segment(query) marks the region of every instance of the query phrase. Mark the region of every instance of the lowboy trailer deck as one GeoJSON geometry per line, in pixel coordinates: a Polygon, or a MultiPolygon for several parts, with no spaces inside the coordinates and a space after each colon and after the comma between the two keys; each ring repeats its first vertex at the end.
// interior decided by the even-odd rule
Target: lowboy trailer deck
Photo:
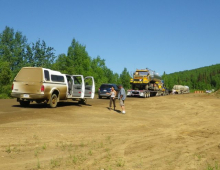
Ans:
{"type": "Polygon", "coordinates": [[[144,90],[131,90],[133,89],[127,91],[127,96],[130,97],[140,97],[147,98],[155,96],[163,96],[165,95],[164,91],[158,91],[144,90]]]}

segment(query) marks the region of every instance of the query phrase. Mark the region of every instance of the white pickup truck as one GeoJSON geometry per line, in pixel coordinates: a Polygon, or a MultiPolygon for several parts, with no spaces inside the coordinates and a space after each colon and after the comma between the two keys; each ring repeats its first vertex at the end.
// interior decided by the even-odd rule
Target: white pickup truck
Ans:
{"type": "Polygon", "coordinates": [[[23,67],[14,79],[12,87],[12,91],[11,96],[17,99],[21,106],[28,106],[31,102],[35,101],[37,103],[48,103],[51,108],[55,108],[58,102],[62,100],[72,99],[73,100],[79,101],[79,103],[85,104],[87,98],[94,98],[95,92],[95,85],[94,78],[91,76],[83,78],[83,75],[74,75],[62,74],[61,72],[48,69],[39,67],[23,67]]]}

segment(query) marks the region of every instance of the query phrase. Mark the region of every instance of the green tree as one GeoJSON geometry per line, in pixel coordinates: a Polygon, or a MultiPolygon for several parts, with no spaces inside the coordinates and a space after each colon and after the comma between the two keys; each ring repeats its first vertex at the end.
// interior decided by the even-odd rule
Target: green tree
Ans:
{"type": "Polygon", "coordinates": [[[94,78],[96,82],[96,89],[98,89],[102,83],[109,83],[108,78],[105,73],[104,70],[106,68],[105,64],[105,60],[100,58],[100,56],[95,57],[97,58],[92,59],[91,64],[91,72],[90,72],[91,74],[94,78]]]}
{"type": "Polygon", "coordinates": [[[130,87],[130,80],[131,78],[129,72],[128,73],[127,68],[124,68],[124,69],[120,75],[120,79],[122,84],[125,89],[129,89],[130,87]]]}
{"type": "Polygon", "coordinates": [[[23,65],[24,63],[24,58],[26,54],[26,52],[27,40],[25,36],[23,36],[21,32],[14,32],[14,29],[6,26],[4,31],[0,35],[0,59],[4,60],[2,61],[7,61],[9,64],[10,69],[14,77],[17,72],[18,72],[23,65]]]}
{"type": "Polygon", "coordinates": [[[74,39],[73,38],[71,45],[68,49],[68,53],[67,56],[69,58],[73,68],[73,74],[79,74],[88,75],[88,73],[90,72],[91,66],[90,68],[91,60],[91,59],[88,54],[86,50],[86,46],[81,45],[79,42],[74,39]]]}
{"type": "Polygon", "coordinates": [[[54,70],[57,70],[63,73],[68,74],[73,74],[74,70],[73,72],[73,61],[71,61],[71,59],[67,56],[64,54],[60,54],[55,62],[52,66],[53,71],[54,70]]]}
{"type": "Polygon", "coordinates": [[[11,90],[11,80],[12,76],[11,76],[12,74],[10,68],[10,64],[6,61],[4,61],[0,60],[0,98],[8,98],[6,97],[10,96],[11,90]]]}
{"type": "Polygon", "coordinates": [[[42,41],[38,40],[36,43],[32,43],[32,44],[31,48],[28,44],[27,49],[27,51],[25,59],[25,65],[27,66],[36,67],[40,67],[51,68],[53,63],[54,63],[55,58],[54,49],[51,47],[49,47],[47,46],[45,41],[43,39],[42,41]]]}
{"type": "Polygon", "coordinates": [[[25,66],[30,66],[43,67],[50,68],[52,65],[54,61],[55,57],[53,48],[46,45],[45,41],[40,41],[39,39],[36,43],[32,43],[28,44],[26,36],[23,36],[21,32],[17,31],[15,33],[14,29],[6,26],[2,33],[0,33],[0,80],[0,85],[1,85],[0,89],[0,93],[4,93],[5,94],[10,95],[9,91],[10,91],[11,82],[21,68],[25,66]]]}
{"type": "Polygon", "coordinates": [[[179,84],[186,85],[190,87],[190,89],[201,90],[209,89],[213,88],[215,89],[219,89],[220,79],[219,77],[220,73],[220,64],[216,64],[216,65],[209,66],[195,69],[193,70],[189,70],[173,73],[166,75],[167,81],[170,88],[170,85],[179,84]]]}

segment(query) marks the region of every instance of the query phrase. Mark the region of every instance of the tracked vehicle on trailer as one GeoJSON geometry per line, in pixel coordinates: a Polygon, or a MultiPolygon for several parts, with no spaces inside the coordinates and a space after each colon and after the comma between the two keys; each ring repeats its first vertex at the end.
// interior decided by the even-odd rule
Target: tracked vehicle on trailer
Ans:
{"type": "Polygon", "coordinates": [[[148,69],[138,69],[134,72],[133,77],[134,78],[131,78],[130,82],[132,89],[128,90],[127,92],[127,96],[129,97],[134,96],[148,98],[152,96],[157,96],[166,95],[166,92],[164,87],[164,83],[161,77],[153,71],[152,71],[148,69]]]}

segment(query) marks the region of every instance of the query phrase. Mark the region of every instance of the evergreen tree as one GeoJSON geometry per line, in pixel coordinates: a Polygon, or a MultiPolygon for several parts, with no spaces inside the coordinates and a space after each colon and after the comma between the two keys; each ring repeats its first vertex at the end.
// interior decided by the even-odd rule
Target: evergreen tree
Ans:
{"type": "Polygon", "coordinates": [[[190,89],[200,90],[213,89],[218,89],[220,88],[219,83],[220,85],[220,79],[219,75],[220,71],[220,64],[216,64],[216,65],[209,66],[196,69],[192,70],[188,70],[179,72],[173,73],[166,75],[166,79],[167,79],[165,83],[168,82],[170,90],[171,88],[172,90],[173,85],[181,84],[182,85],[186,85],[190,87],[190,89]]]}
{"type": "Polygon", "coordinates": [[[124,68],[124,69],[120,75],[120,79],[122,84],[125,89],[129,89],[130,87],[130,80],[131,78],[129,72],[128,73],[127,68],[124,68]]]}

